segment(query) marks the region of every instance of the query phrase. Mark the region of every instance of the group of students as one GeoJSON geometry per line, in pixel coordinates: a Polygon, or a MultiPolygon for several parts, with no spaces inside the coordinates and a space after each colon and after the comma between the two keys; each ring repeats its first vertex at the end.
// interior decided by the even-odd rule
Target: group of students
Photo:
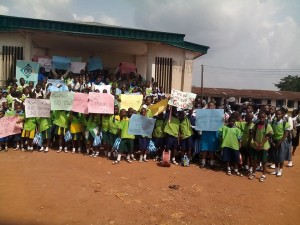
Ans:
{"type": "Polygon", "coordinates": [[[155,116],[156,121],[152,136],[133,135],[128,133],[130,119],[133,114],[138,114],[148,117],[152,117],[152,113],[148,106],[166,98],[163,88],[158,88],[154,81],[151,86],[149,81],[145,81],[138,78],[129,79],[128,77],[105,77],[98,75],[93,81],[88,75],[80,75],[72,78],[62,75],[54,74],[60,78],[64,79],[70,91],[91,92],[95,84],[100,85],[99,81],[106,80],[101,84],[111,84],[111,94],[115,96],[114,114],[82,114],[70,111],[51,111],[51,118],[25,118],[23,101],[27,98],[49,98],[51,93],[47,91],[47,78],[43,77],[35,87],[31,83],[27,86],[21,77],[18,85],[14,80],[7,89],[2,89],[0,93],[0,117],[16,115],[21,118],[16,125],[22,129],[22,133],[0,139],[0,148],[8,149],[8,144],[12,143],[13,150],[33,151],[33,141],[37,133],[41,134],[43,144],[37,149],[42,152],[46,152],[57,143],[57,152],[76,152],[80,153],[84,151],[88,155],[98,157],[103,149],[103,155],[113,159],[113,164],[119,164],[123,154],[128,164],[136,160],[136,156],[139,156],[138,162],[147,162],[150,142],[154,143],[156,150],[151,156],[156,160],[162,160],[162,151],[169,151],[171,155],[171,163],[178,165],[182,159],[191,160],[200,154],[200,167],[214,167],[219,163],[225,167],[228,175],[235,174],[242,177],[239,167],[247,170],[249,179],[254,179],[257,167],[261,167],[262,174],[259,180],[263,182],[266,178],[266,165],[268,161],[275,164],[274,174],[281,177],[284,161],[289,161],[288,166],[293,166],[291,157],[299,143],[299,130],[300,126],[299,111],[294,109],[292,117],[287,116],[287,111],[283,108],[277,109],[273,106],[262,106],[256,113],[251,103],[238,110],[227,110],[228,106],[210,102],[206,105],[201,98],[197,97],[194,103],[194,109],[190,110],[179,109],[169,105],[165,112],[155,116]],[[217,131],[195,131],[195,125],[196,119],[195,110],[200,108],[212,109],[219,108],[224,108],[224,125],[217,131]],[[131,108],[127,110],[119,107],[120,100],[119,95],[140,92],[144,97],[144,101],[138,112],[131,108]],[[65,136],[69,132],[71,136],[71,142],[65,142],[65,136]],[[95,145],[95,139],[101,137],[101,145],[95,145]],[[78,82],[88,84],[78,90],[78,82]],[[117,140],[121,140],[117,148],[115,147],[117,140]]]}

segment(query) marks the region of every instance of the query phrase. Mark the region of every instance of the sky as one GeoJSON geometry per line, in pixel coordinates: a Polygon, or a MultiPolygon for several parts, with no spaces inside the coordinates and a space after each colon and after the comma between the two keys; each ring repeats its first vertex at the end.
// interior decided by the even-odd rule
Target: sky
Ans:
{"type": "Polygon", "coordinates": [[[210,47],[207,54],[198,58],[194,61],[193,76],[193,85],[201,86],[201,65],[204,65],[204,87],[248,89],[277,90],[274,84],[287,75],[300,75],[300,0],[294,0],[84,0],[0,0],[0,14],[4,15],[74,22],[97,22],[112,25],[158,31],[181,33],[185,34],[185,41],[191,42],[210,47]]]}

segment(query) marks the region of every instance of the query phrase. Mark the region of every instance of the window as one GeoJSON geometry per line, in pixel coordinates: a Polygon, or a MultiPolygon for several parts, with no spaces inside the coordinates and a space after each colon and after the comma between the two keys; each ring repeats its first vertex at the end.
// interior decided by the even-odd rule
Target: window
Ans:
{"type": "Polygon", "coordinates": [[[294,101],[290,100],[288,100],[287,105],[288,108],[294,108],[294,101]]]}
{"type": "Polygon", "coordinates": [[[7,80],[12,78],[15,77],[15,73],[16,63],[17,60],[23,60],[23,47],[7,46],[2,46],[2,54],[3,76],[4,74],[3,79],[7,80]]]}
{"type": "Polygon", "coordinates": [[[172,79],[172,58],[155,57],[155,80],[157,83],[159,88],[160,86],[164,87],[166,93],[171,93],[172,79]]]}
{"type": "Polygon", "coordinates": [[[271,105],[271,99],[267,99],[267,104],[270,105],[271,105]]]}
{"type": "Polygon", "coordinates": [[[256,104],[262,104],[262,99],[252,99],[253,103],[256,104]]]}
{"type": "Polygon", "coordinates": [[[250,99],[248,98],[241,98],[241,103],[248,102],[250,102],[250,99]]]}
{"type": "Polygon", "coordinates": [[[280,107],[284,105],[284,100],[276,100],[276,107],[280,107]]]}

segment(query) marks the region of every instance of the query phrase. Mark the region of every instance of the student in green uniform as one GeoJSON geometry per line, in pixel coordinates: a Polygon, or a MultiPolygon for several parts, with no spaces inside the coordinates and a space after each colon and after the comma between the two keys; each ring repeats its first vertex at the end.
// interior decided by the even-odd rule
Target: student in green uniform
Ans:
{"type": "Polygon", "coordinates": [[[276,121],[272,121],[272,127],[273,131],[272,142],[271,149],[272,147],[272,154],[271,159],[274,161],[275,165],[275,171],[270,174],[272,174],[277,176],[278,177],[282,176],[282,170],[284,163],[285,160],[289,160],[288,159],[290,148],[290,144],[288,138],[290,126],[288,122],[287,122],[283,119],[284,115],[284,113],[282,109],[280,109],[276,111],[276,121]]]}
{"type": "MultiPolygon", "coordinates": [[[[242,134],[241,145],[240,152],[242,156],[244,168],[248,171],[249,170],[249,166],[252,165],[251,158],[250,150],[250,146],[252,138],[252,129],[254,125],[253,120],[254,117],[252,112],[247,112],[245,116],[245,121],[239,123],[239,129],[241,130],[242,134]]],[[[250,171],[248,172],[252,173],[254,168],[250,167],[250,171]]]]}
{"type": "MultiPolygon", "coordinates": [[[[25,115],[24,114],[24,110],[23,112],[22,105],[20,103],[16,102],[15,105],[15,111],[10,111],[15,113],[12,115],[17,116],[19,117],[19,119],[16,124],[16,126],[20,128],[22,130],[23,128],[25,115]]],[[[23,141],[21,137],[21,134],[15,134],[11,136],[14,144],[14,146],[13,150],[17,150],[22,149],[20,150],[25,151],[23,144],[23,141]]]]}
{"type": "Polygon", "coordinates": [[[115,105],[114,108],[114,115],[110,115],[109,120],[108,138],[109,151],[107,156],[108,156],[109,159],[111,156],[111,150],[113,145],[114,145],[116,138],[117,140],[118,134],[118,129],[120,121],[119,110],[119,109],[118,105],[115,105]]]}
{"type": "Polygon", "coordinates": [[[36,126],[36,118],[34,117],[30,118],[25,118],[24,125],[22,133],[23,142],[25,143],[27,140],[27,150],[29,151],[33,151],[33,140],[35,136],[36,126]]]}
{"type": "Polygon", "coordinates": [[[92,153],[91,156],[95,156],[97,153],[92,146],[92,144],[96,135],[99,135],[99,128],[101,121],[100,115],[98,114],[86,114],[84,118],[85,133],[84,134],[85,138],[86,150],[86,154],[89,155],[91,150],[92,153]]]}
{"type": "Polygon", "coordinates": [[[219,134],[221,145],[222,150],[223,148],[223,159],[226,163],[227,169],[227,175],[232,175],[231,170],[230,163],[232,163],[234,167],[234,171],[236,175],[241,176],[243,175],[238,171],[238,165],[240,162],[240,151],[239,153],[241,136],[242,136],[241,131],[235,126],[236,118],[231,116],[230,116],[228,120],[228,125],[225,125],[219,129],[219,134]]]}
{"type": "Polygon", "coordinates": [[[165,148],[165,135],[166,137],[164,130],[165,125],[164,114],[162,113],[160,113],[156,118],[155,126],[153,132],[153,140],[155,145],[157,149],[157,155],[154,160],[157,161],[161,161],[162,153],[165,148]]]}
{"type": "Polygon", "coordinates": [[[120,114],[119,132],[121,139],[120,146],[119,144],[119,149],[118,153],[117,160],[112,163],[115,164],[119,164],[121,159],[121,154],[127,153],[127,156],[126,161],[130,163],[132,162],[130,159],[130,155],[133,154],[134,142],[135,136],[131,134],[128,134],[129,122],[131,114],[132,109],[128,109],[128,114],[125,109],[121,109],[120,114]]]}
{"type": "Polygon", "coordinates": [[[70,112],[69,116],[70,128],[70,132],[72,136],[72,153],[75,153],[76,151],[76,141],[77,143],[78,153],[81,153],[82,146],[83,132],[83,123],[82,114],[81,114],[77,112],[70,112]]]}
{"type": "Polygon", "coordinates": [[[168,113],[171,113],[171,117],[170,119],[168,115],[166,119],[167,120],[165,124],[164,131],[166,134],[166,149],[169,151],[171,151],[172,159],[172,163],[176,165],[178,165],[178,164],[175,159],[175,153],[178,146],[178,142],[179,132],[180,122],[177,116],[177,108],[171,106],[170,112],[168,113]]]}
{"type": "Polygon", "coordinates": [[[109,149],[109,120],[111,116],[112,115],[107,114],[103,114],[101,118],[101,122],[102,136],[102,145],[104,149],[104,155],[107,156],[109,149]]]}
{"type": "MultiPolygon", "coordinates": [[[[148,162],[147,157],[146,151],[152,137],[150,136],[145,136],[139,135],[138,138],[139,148],[141,153],[140,156],[139,162],[148,162]]],[[[147,110],[144,108],[142,108],[140,114],[143,116],[147,117],[146,112],[147,114],[147,110]]]]}
{"type": "Polygon", "coordinates": [[[55,134],[58,138],[59,146],[58,153],[62,151],[63,145],[64,147],[64,152],[67,153],[68,151],[67,143],[65,143],[64,138],[64,137],[69,126],[68,116],[69,116],[67,111],[61,111],[55,110],[57,111],[53,111],[53,123],[55,126],[55,134]]]}
{"type": "Polygon", "coordinates": [[[51,138],[51,134],[52,122],[51,118],[44,118],[40,117],[36,119],[37,121],[38,132],[40,132],[42,136],[42,145],[40,149],[40,151],[44,151],[46,154],[49,150],[49,149],[51,138]]]}
{"type": "Polygon", "coordinates": [[[254,126],[252,130],[252,135],[251,152],[252,164],[250,170],[249,179],[251,179],[252,180],[255,176],[255,171],[256,165],[262,162],[263,169],[263,173],[259,180],[261,182],[265,181],[266,177],[265,178],[266,170],[266,165],[268,158],[268,151],[270,147],[269,138],[272,136],[273,132],[271,125],[267,123],[266,119],[267,117],[266,113],[264,111],[260,111],[262,112],[259,112],[257,117],[258,121],[258,123],[254,125],[254,126]]]}
{"type": "Polygon", "coordinates": [[[178,112],[178,116],[180,123],[179,127],[180,129],[180,139],[181,153],[181,157],[182,159],[184,155],[187,155],[188,159],[191,160],[191,156],[192,156],[191,152],[194,144],[193,136],[193,132],[189,118],[186,116],[184,111],[183,110],[178,112]]]}

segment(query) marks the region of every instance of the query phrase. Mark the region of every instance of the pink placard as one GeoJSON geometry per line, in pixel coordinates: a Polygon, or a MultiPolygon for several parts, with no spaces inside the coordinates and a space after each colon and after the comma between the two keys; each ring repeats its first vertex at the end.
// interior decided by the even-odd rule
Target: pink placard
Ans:
{"type": "Polygon", "coordinates": [[[108,93],[101,93],[91,92],[89,93],[88,112],[91,113],[109,114],[113,114],[114,112],[114,96],[108,93]]]}
{"type": "Polygon", "coordinates": [[[119,69],[121,74],[126,74],[132,72],[136,73],[136,65],[132,63],[125,62],[121,62],[119,65],[119,69]]]}
{"type": "Polygon", "coordinates": [[[88,104],[89,94],[81,93],[75,93],[74,97],[71,111],[87,114],[88,114],[88,104]]]}
{"type": "Polygon", "coordinates": [[[1,138],[16,134],[21,133],[21,129],[17,127],[16,128],[16,123],[20,118],[17,116],[5,116],[0,119],[0,138],[1,138]]]}

